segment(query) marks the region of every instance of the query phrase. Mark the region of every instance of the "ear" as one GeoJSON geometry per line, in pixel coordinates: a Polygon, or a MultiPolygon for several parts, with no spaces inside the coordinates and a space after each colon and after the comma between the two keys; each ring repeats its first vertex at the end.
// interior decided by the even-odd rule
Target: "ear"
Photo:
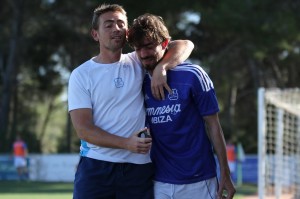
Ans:
{"type": "Polygon", "coordinates": [[[95,41],[99,41],[98,36],[98,32],[96,30],[92,29],[91,31],[91,35],[95,41]]]}
{"type": "Polygon", "coordinates": [[[161,43],[163,49],[166,49],[168,45],[170,40],[168,39],[167,39],[161,43]]]}

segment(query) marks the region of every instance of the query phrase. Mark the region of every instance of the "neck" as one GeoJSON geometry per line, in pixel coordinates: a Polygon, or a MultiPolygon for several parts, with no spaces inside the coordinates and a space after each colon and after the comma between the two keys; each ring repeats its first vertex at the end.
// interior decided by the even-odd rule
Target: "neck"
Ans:
{"type": "Polygon", "coordinates": [[[117,62],[120,60],[122,51],[120,50],[117,52],[110,52],[112,51],[106,52],[100,52],[94,59],[95,62],[100,63],[107,64],[117,62]]]}

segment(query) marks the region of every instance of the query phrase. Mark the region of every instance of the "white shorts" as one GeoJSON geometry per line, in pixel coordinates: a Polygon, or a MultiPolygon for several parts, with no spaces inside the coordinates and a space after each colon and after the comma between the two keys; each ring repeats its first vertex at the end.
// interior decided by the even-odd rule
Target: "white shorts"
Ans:
{"type": "Polygon", "coordinates": [[[26,159],[27,158],[21,157],[14,157],[14,166],[17,168],[22,167],[26,167],[27,164],[26,159]]]}
{"type": "Polygon", "coordinates": [[[210,199],[217,199],[218,182],[216,177],[210,179],[201,181],[196,183],[186,184],[172,184],[155,181],[154,182],[154,190],[155,198],[158,199],[197,199],[201,198],[210,199]]]}

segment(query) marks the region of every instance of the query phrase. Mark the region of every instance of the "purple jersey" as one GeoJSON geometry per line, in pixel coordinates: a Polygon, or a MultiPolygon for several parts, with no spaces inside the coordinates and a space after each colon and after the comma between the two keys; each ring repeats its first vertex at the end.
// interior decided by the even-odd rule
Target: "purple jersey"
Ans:
{"type": "Polygon", "coordinates": [[[186,184],[200,181],[211,178],[216,176],[216,166],[212,146],[206,133],[205,124],[203,116],[211,115],[217,113],[219,110],[218,104],[212,82],[209,77],[201,67],[187,63],[182,63],[175,68],[167,72],[167,76],[168,84],[174,93],[170,94],[166,93],[166,100],[155,100],[151,92],[151,78],[149,74],[145,76],[143,88],[144,90],[147,119],[153,139],[151,154],[151,158],[155,168],[155,180],[162,182],[176,184],[186,184]]]}

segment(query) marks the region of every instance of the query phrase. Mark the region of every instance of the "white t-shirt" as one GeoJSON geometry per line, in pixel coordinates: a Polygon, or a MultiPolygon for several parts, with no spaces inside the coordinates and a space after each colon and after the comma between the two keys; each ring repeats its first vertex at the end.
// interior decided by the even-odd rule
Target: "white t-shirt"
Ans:
{"type": "MultiPolygon", "coordinates": [[[[82,108],[92,108],[94,124],[112,134],[124,137],[129,137],[133,133],[145,127],[145,114],[142,90],[143,77],[145,73],[135,52],[127,54],[122,54],[119,62],[108,64],[103,64],[97,63],[91,59],[87,61],[75,69],[72,73],[69,80],[68,97],[68,101],[69,111],[82,108]]],[[[91,144],[81,139],[81,156],[112,162],[127,162],[141,164],[150,162],[150,158],[148,154],[146,155],[134,153],[127,150],[107,148],[91,144]]]]}

